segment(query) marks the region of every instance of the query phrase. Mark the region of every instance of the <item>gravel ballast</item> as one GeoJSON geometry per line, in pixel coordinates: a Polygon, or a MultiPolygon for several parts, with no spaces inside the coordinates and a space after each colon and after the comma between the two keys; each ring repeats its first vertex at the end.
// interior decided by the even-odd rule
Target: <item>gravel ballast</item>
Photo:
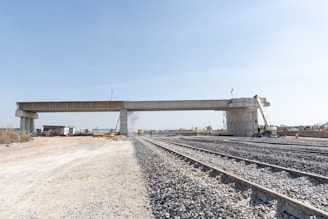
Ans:
{"type": "Polygon", "coordinates": [[[228,154],[235,156],[249,159],[298,170],[317,174],[325,176],[328,176],[328,157],[322,156],[315,154],[306,154],[306,155],[293,152],[288,152],[289,148],[294,150],[298,148],[306,149],[310,150],[311,148],[318,147],[324,152],[328,152],[328,141],[309,141],[309,143],[305,143],[304,140],[300,142],[288,139],[278,139],[265,138],[265,141],[278,144],[268,144],[257,139],[261,143],[254,143],[250,142],[244,143],[243,140],[250,140],[247,138],[234,138],[232,143],[232,138],[216,137],[184,137],[180,138],[168,138],[170,139],[193,146],[228,154]],[[287,151],[277,151],[277,148],[283,148],[287,151]],[[291,145],[298,143],[298,145],[291,145]]]}
{"type": "Polygon", "coordinates": [[[311,205],[324,211],[328,211],[328,184],[321,183],[313,179],[306,177],[298,177],[291,175],[285,171],[274,171],[270,168],[260,168],[254,164],[249,165],[235,160],[203,152],[197,151],[187,148],[166,143],[166,146],[189,156],[206,163],[210,163],[211,165],[225,170],[247,180],[263,186],[290,197],[311,205]]]}
{"type": "Polygon", "coordinates": [[[188,164],[174,156],[163,151],[142,141],[134,140],[135,152],[139,164],[142,168],[145,175],[152,212],[155,218],[294,218],[279,211],[276,200],[268,200],[262,201],[258,194],[243,186],[228,181],[221,176],[210,176],[209,173],[205,172],[200,169],[188,164]]]}

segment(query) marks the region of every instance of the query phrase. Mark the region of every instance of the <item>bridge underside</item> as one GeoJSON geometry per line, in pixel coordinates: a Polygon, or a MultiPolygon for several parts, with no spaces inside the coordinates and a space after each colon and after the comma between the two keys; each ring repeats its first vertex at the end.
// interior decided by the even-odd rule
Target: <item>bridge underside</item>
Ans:
{"type": "MultiPolygon", "coordinates": [[[[252,136],[256,131],[258,126],[257,103],[254,98],[235,98],[237,99],[221,100],[191,100],[159,101],[68,101],[46,102],[17,102],[17,107],[16,116],[21,118],[20,129],[32,132],[34,129],[34,119],[39,118],[37,113],[66,112],[120,112],[120,134],[124,135],[128,135],[128,112],[135,111],[163,111],[198,110],[207,110],[226,111],[227,130],[229,134],[237,136],[252,136]]],[[[268,106],[270,105],[264,97],[261,100],[264,106],[268,106]]]]}

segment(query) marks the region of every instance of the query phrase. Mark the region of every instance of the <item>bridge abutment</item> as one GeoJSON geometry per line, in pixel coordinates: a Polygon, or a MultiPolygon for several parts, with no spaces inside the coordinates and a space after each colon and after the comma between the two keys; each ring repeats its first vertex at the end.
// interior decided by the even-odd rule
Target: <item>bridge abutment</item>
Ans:
{"type": "Polygon", "coordinates": [[[38,118],[38,114],[37,113],[21,110],[17,110],[15,114],[17,116],[15,117],[20,117],[20,130],[23,131],[27,131],[31,133],[34,131],[35,127],[34,123],[34,119],[36,119],[38,118]]]}

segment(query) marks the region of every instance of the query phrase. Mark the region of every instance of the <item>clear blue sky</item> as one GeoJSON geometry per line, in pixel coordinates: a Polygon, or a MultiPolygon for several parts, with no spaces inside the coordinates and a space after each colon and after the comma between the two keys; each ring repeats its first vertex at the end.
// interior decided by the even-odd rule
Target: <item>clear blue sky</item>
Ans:
{"type": "MultiPolygon", "coordinates": [[[[100,1],[72,0],[68,1],[0,0],[0,95],[1,99],[0,128],[19,127],[19,119],[14,116],[17,101],[109,100],[113,89],[113,100],[168,100],[191,99],[231,99],[230,89],[234,88],[233,97],[251,97],[257,94],[266,98],[272,105],[266,109],[272,124],[303,125],[328,122],[328,102],[327,93],[328,71],[328,1],[324,0],[226,1],[220,0],[204,1],[182,0],[148,1],[108,0],[100,1]]],[[[222,112],[141,112],[135,115],[138,119],[130,127],[147,129],[204,127],[210,124],[215,128],[223,127],[222,112]]],[[[78,128],[108,128],[115,127],[118,113],[95,113],[59,114],[40,114],[36,124],[38,128],[45,124],[64,125],[74,125],[78,128]]]]}

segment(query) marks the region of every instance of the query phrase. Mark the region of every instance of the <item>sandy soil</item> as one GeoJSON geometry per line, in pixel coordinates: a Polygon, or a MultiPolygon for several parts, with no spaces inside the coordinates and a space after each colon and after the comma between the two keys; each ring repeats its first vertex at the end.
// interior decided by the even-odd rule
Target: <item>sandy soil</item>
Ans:
{"type": "Polygon", "coordinates": [[[14,144],[9,147],[0,144],[0,218],[151,218],[147,194],[139,167],[134,157],[133,147],[130,141],[114,141],[103,138],[81,137],[39,137],[30,142],[22,144],[14,144]]]}

